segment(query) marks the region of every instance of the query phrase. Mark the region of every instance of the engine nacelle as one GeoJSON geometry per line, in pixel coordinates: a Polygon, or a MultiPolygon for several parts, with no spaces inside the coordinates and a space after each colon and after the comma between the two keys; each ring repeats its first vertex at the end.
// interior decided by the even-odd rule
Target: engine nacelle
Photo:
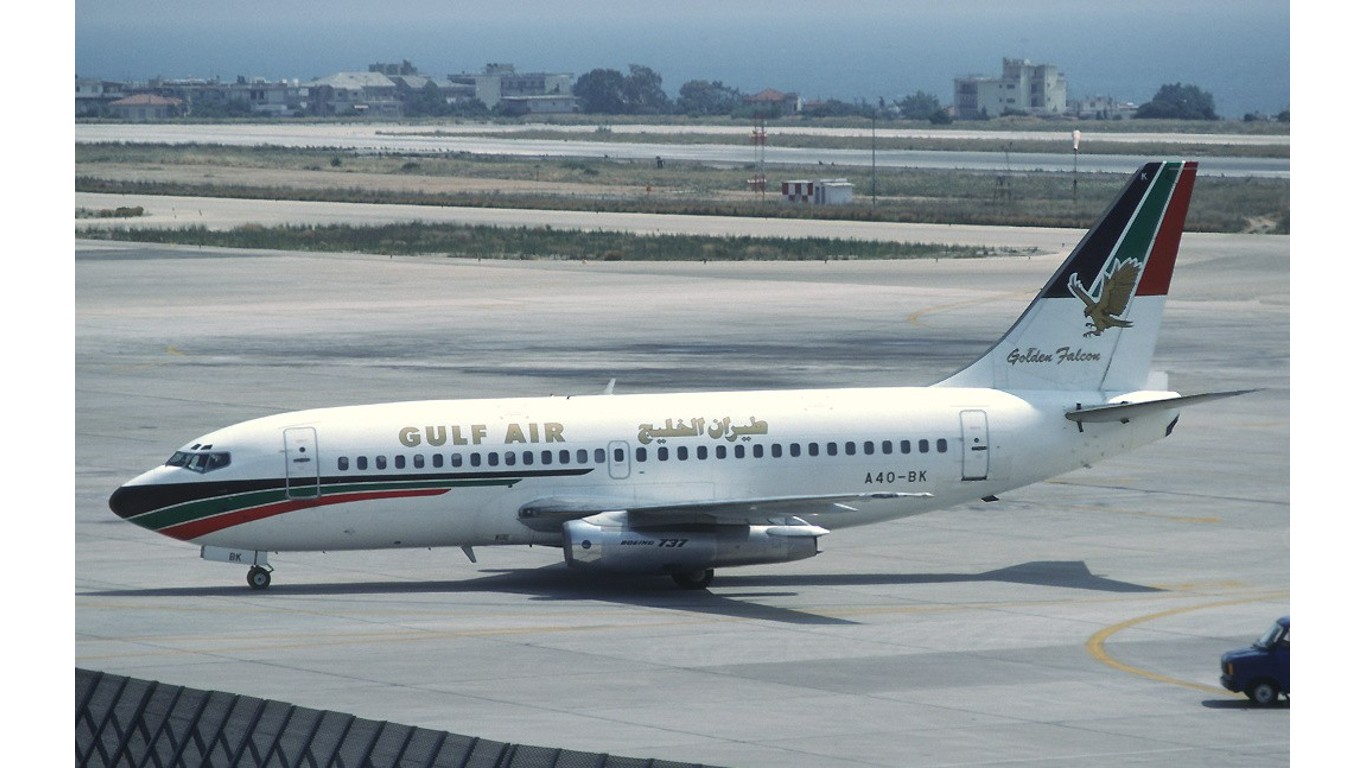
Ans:
{"type": "Polygon", "coordinates": [[[808,558],[818,554],[817,539],[829,531],[794,518],[771,525],[679,525],[666,528],[629,526],[620,513],[605,513],[588,518],[569,521],[563,525],[563,543],[565,559],[570,566],[622,572],[671,573],[695,571],[721,567],[786,562],[808,558]]]}

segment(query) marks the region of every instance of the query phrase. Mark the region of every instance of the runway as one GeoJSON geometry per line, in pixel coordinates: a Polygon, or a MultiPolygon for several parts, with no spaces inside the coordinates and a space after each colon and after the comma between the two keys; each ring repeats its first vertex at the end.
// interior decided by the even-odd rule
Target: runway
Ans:
{"type": "Polygon", "coordinates": [[[1289,240],[1278,236],[1186,236],[1155,359],[1180,392],[1256,388],[1255,393],[1188,409],[1169,439],[1001,499],[825,536],[819,558],[782,565],[721,570],[706,593],[679,592],[668,579],[611,579],[568,572],[556,550],[482,548],[474,565],[456,550],[277,555],[271,590],[249,592],[241,568],[199,560],[195,549],[120,521],[105,506],[110,491],[199,434],[247,418],[306,407],[406,399],[589,393],[616,379],[616,392],[928,384],[966,364],[1006,329],[1062,258],[1061,244],[1043,256],[930,262],[664,263],[505,262],[221,250],[77,241],[75,256],[75,663],[79,667],[244,694],[508,742],[732,766],[1080,765],[1285,766],[1290,760],[1290,709],[1257,710],[1218,688],[1218,654],[1251,641],[1290,606],[1289,240]]]}
{"type": "MultiPolygon", "coordinates": [[[[570,157],[652,162],[656,160],[744,165],[756,162],[754,147],[743,144],[683,144],[663,142],[604,142],[577,138],[573,131],[554,138],[511,138],[463,133],[457,125],[415,131],[388,124],[261,124],[137,125],[78,123],[75,127],[76,143],[116,142],[331,148],[368,153],[464,153],[474,155],[533,158],[570,157]]],[[[1228,141],[1207,135],[1153,137],[1150,133],[1134,135],[1133,140],[1154,144],[1153,152],[1118,155],[1075,154],[1071,149],[1073,123],[1067,123],[1050,133],[1038,132],[1030,139],[1056,142],[1057,151],[1046,153],[1009,152],[1013,134],[1001,134],[1002,151],[915,150],[903,148],[914,143],[909,136],[885,135],[877,150],[766,146],[763,163],[778,166],[911,168],[1003,172],[1037,171],[1129,174],[1174,140],[1215,145],[1223,143],[1276,145],[1289,140],[1277,137],[1228,141]]],[[[1290,178],[1289,158],[1244,158],[1194,153],[1185,159],[1200,160],[1202,174],[1237,177],[1290,178]]],[[[783,129],[773,128],[773,135],[782,136],[783,129]]],[[[1088,145],[1097,134],[1088,133],[1088,145]]]]}

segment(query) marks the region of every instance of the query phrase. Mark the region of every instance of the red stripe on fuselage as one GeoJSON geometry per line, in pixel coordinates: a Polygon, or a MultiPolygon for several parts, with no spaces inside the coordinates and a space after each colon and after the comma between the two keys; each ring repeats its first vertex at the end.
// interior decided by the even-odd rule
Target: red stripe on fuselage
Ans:
{"type": "Polygon", "coordinates": [[[1184,227],[1197,169],[1197,162],[1185,162],[1180,170],[1178,179],[1157,234],[1136,292],[1137,296],[1167,295],[1184,227]]]}
{"type": "Polygon", "coordinates": [[[411,497],[423,497],[440,495],[449,492],[448,488],[362,492],[337,494],[304,499],[289,500],[245,509],[201,519],[162,529],[158,533],[186,541],[235,526],[306,508],[363,501],[411,497]]]}

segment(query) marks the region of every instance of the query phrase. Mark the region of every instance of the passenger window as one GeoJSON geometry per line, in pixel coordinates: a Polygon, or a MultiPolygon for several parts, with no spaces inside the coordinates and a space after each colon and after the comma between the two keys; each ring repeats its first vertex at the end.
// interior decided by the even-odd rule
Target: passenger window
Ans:
{"type": "Polygon", "coordinates": [[[387,457],[382,455],[376,457],[375,464],[377,470],[385,470],[387,467],[387,457]]]}
{"type": "Polygon", "coordinates": [[[827,454],[830,456],[838,456],[838,445],[834,442],[828,442],[827,445],[827,454]]]}
{"type": "Polygon", "coordinates": [[[504,455],[504,464],[507,466],[514,466],[517,462],[517,455],[515,451],[506,451],[504,455]]]}
{"type": "Polygon", "coordinates": [[[621,448],[613,448],[613,460],[618,463],[619,463],[625,460],[625,451],[621,448]]]}
{"type": "Polygon", "coordinates": [[[478,453],[472,453],[470,457],[470,465],[474,467],[479,467],[482,463],[482,455],[478,453]]]}
{"type": "Polygon", "coordinates": [[[753,458],[762,458],[764,455],[764,446],[761,444],[757,444],[753,446],[753,458]]]}
{"type": "Polygon", "coordinates": [[[415,454],[413,457],[413,464],[414,468],[420,469],[425,466],[425,457],[421,454],[415,454]]]}
{"type": "Polygon", "coordinates": [[[856,454],[856,444],[850,440],[845,443],[845,454],[851,456],[856,454]]]}
{"type": "Polygon", "coordinates": [[[794,443],[796,442],[790,444],[790,456],[795,457],[801,456],[801,448],[800,443],[794,443]]]}
{"type": "Polygon", "coordinates": [[[920,439],[918,445],[920,453],[928,453],[930,449],[929,448],[929,441],[926,439],[920,439]]]}
{"type": "Polygon", "coordinates": [[[783,448],[781,444],[776,444],[776,443],[771,446],[771,456],[774,458],[781,458],[783,454],[783,448]]]}
{"type": "Polygon", "coordinates": [[[745,445],[734,445],[734,456],[737,460],[745,457],[745,445]]]}
{"type": "Polygon", "coordinates": [[[568,449],[563,449],[559,451],[559,463],[566,465],[570,463],[570,453],[568,449]]]}
{"type": "Polygon", "coordinates": [[[549,465],[553,464],[553,452],[549,450],[543,450],[541,453],[541,464],[545,465],[549,465]]]}
{"type": "Polygon", "coordinates": [[[647,460],[648,452],[646,448],[642,447],[637,447],[635,453],[636,457],[636,461],[643,462],[647,460]]]}
{"type": "Polygon", "coordinates": [[[444,465],[444,455],[440,454],[432,454],[432,464],[434,468],[442,468],[444,465]]]}
{"type": "Polygon", "coordinates": [[[908,454],[912,452],[912,445],[910,440],[904,439],[900,441],[900,452],[903,454],[908,454]]]}
{"type": "Polygon", "coordinates": [[[723,445],[717,445],[716,448],[716,459],[726,459],[728,454],[728,450],[727,446],[723,445]]]}
{"type": "Polygon", "coordinates": [[[677,449],[677,456],[678,460],[687,460],[689,457],[689,452],[687,446],[679,446],[677,449]]]}
{"type": "Polygon", "coordinates": [[[669,452],[667,447],[659,447],[657,453],[659,460],[664,461],[668,460],[669,456],[669,452]]]}
{"type": "Polygon", "coordinates": [[[700,460],[706,460],[709,454],[708,447],[704,445],[697,447],[697,458],[700,460]]]}
{"type": "Polygon", "coordinates": [[[529,466],[534,464],[535,457],[533,451],[523,451],[522,458],[523,464],[529,466]]]}
{"type": "Polygon", "coordinates": [[[488,466],[492,467],[500,465],[500,458],[498,452],[489,452],[487,456],[487,462],[488,466]]]}
{"type": "Polygon", "coordinates": [[[941,438],[936,441],[936,448],[939,453],[946,453],[948,449],[948,444],[946,439],[941,438]]]}
{"type": "Polygon", "coordinates": [[[586,449],[578,449],[575,453],[578,464],[588,464],[588,453],[586,449]]]}
{"type": "Polygon", "coordinates": [[[349,461],[348,457],[343,456],[338,458],[338,471],[347,471],[349,468],[349,461]]]}
{"type": "Polygon", "coordinates": [[[601,448],[596,448],[594,451],[594,463],[601,464],[606,461],[606,450],[601,448]]]}
{"type": "Polygon", "coordinates": [[[463,466],[463,455],[458,453],[453,453],[451,456],[451,467],[456,468],[463,466]]]}
{"type": "Polygon", "coordinates": [[[356,465],[358,470],[363,471],[368,469],[368,458],[364,456],[357,457],[356,465]]]}
{"type": "Polygon", "coordinates": [[[889,455],[893,453],[893,446],[892,441],[888,440],[883,440],[881,446],[883,455],[889,455]]]}
{"type": "Polygon", "coordinates": [[[406,465],[406,459],[404,455],[396,455],[394,458],[394,469],[404,469],[406,465]]]}

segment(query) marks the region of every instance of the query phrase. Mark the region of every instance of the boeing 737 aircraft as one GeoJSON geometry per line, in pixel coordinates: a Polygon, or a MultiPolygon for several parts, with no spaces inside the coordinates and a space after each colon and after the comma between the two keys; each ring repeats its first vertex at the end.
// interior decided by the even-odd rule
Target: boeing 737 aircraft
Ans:
{"type": "Polygon", "coordinates": [[[795,561],[818,554],[818,540],[834,529],[895,519],[996,496],[1142,446],[1172,433],[1181,407],[1238,392],[1181,396],[1150,377],[1151,360],[1196,174],[1196,163],[1171,161],[1142,166],[1006,334],[981,358],[934,386],[420,401],[304,410],[242,422],[201,436],[114,492],[108,504],[117,515],[147,529],[200,546],[203,558],[246,565],[249,586],[264,590],[272,579],[266,553],[458,546],[473,560],[472,546],[517,545],[559,547],[571,567],[670,575],[683,588],[706,588],[718,567],[795,561]]]}

